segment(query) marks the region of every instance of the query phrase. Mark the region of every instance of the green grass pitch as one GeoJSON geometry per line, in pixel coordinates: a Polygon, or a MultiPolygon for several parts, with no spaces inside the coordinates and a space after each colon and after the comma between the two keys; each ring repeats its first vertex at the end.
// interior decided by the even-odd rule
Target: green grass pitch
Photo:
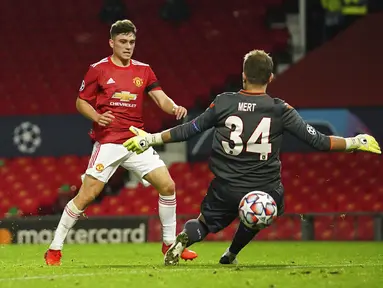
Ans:
{"type": "Polygon", "coordinates": [[[37,287],[129,287],[133,288],[156,287],[197,287],[222,288],[226,287],[287,288],[353,287],[383,288],[383,243],[375,242],[254,242],[244,249],[238,258],[240,264],[236,266],[224,266],[216,264],[229,243],[219,242],[205,242],[191,247],[200,254],[196,261],[182,262],[178,266],[168,267],[163,266],[163,258],[160,252],[161,243],[102,245],[68,245],[64,247],[63,264],[59,267],[47,267],[43,261],[43,254],[47,246],[35,245],[8,245],[0,246],[0,288],[37,287]]]}

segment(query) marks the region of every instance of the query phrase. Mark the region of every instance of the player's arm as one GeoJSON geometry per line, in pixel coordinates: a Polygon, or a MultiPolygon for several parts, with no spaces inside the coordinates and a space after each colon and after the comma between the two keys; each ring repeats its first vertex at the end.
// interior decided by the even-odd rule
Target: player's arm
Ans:
{"type": "Polygon", "coordinates": [[[190,121],[184,124],[175,127],[165,131],[161,132],[161,139],[163,143],[176,142],[180,142],[185,141],[200,133],[201,133],[215,126],[217,122],[217,115],[214,103],[212,103],[207,110],[197,117],[190,121]]]}
{"type": "Polygon", "coordinates": [[[92,105],[87,102],[87,101],[82,99],[78,97],[76,101],[76,109],[85,117],[95,122],[97,122],[99,115],[95,110],[92,105]]]}
{"type": "Polygon", "coordinates": [[[166,95],[166,94],[161,88],[158,80],[156,76],[151,67],[148,67],[146,77],[146,81],[147,85],[145,89],[148,94],[161,110],[171,115],[175,115],[177,120],[184,118],[187,114],[187,111],[184,107],[176,105],[172,99],[166,95]]]}
{"type": "Polygon", "coordinates": [[[184,107],[176,105],[172,99],[166,95],[166,93],[162,90],[153,90],[148,93],[149,95],[157,105],[159,107],[165,112],[172,115],[175,115],[177,120],[184,118],[187,114],[187,110],[184,107]]]}
{"type": "Polygon", "coordinates": [[[215,126],[217,122],[217,114],[216,109],[214,101],[206,111],[194,119],[186,123],[164,131],[159,133],[151,134],[132,126],[129,129],[138,136],[133,137],[128,140],[123,144],[129,151],[133,151],[139,154],[147,150],[150,146],[159,145],[165,143],[186,141],[194,136],[207,130],[215,126]]]}
{"type": "Polygon", "coordinates": [[[83,80],[79,91],[79,94],[76,100],[76,107],[79,112],[85,117],[97,123],[101,126],[105,126],[109,125],[112,121],[114,117],[111,113],[111,111],[108,111],[103,114],[99,114],[90,103],[95,100],[96,94],[98,87],[98,83],[97,81],[98,77],[98,73],[96,69],[91,66],[90,67],[83,80]]]}
{"type": "Polygon", "coordinates": [[[334,136],[327,136],[321,133],[305,122],[296,110],[287,104],[283,103],[282,113],[282,118],[284,129],[288,131],[295,136],[315,149],[323,151],[351,151],[358,150],[380,154],[381,153],[379,145],[373,137],[369,135],[360,135],[353,137],[346,138],[334,136]]]}

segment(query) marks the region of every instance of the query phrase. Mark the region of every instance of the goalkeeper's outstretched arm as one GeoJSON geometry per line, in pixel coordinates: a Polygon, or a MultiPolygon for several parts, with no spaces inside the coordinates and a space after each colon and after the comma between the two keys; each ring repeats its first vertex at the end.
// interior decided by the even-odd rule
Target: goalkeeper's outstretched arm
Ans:
{"type": "MultiPolygon", "coordinates": [[[[276,99],[277,109],[282,112],[283,129],[291,133],[301,140],[318,150],[325,151],[354,151],[356,150],[380,154],[382,154],[378,143],[372,136],[364,134],[354,137],[346,138],[334,136],[327,136],[321,133],[303,120],[296,110],[281,100],[276,99]]],[[[133,152],[142,153],[151,146],[172,142],[180,142],[185,141],[198,134],[216,125],[217,121],[217,115],[214,102],[206,111],[196,118],[189,122],[159,133],[151,134],[132,126],[129,129],[137,136],[129,139],[123,143],[124,147],[133,152]]]]}
{"type": "Polygon", "coordinates": [[[346,138],[335,136],[328,136],[321,133],[304,121],[297,111],[287,104],[284,103],[282,118],[284,129],[312,147],[318,150],[325,151],[354,151],[356,150],[374,153],[381,154],[380,148],[376,140],[372,136],[364,134],[353,137],[346,138]]]}
{"type": "Polygon", "coordinates": [[[142,153],[146,150],[151,146],[160,145],[164,143],[175,142],[180,142],[185,141],[197,134],[201,133],[216,125],[217,120],[217,116],[215,108],[215,105],[210,105],[208,109],[203,113],[191,121],[162,132],[153,134],[148,133],[144,131],[133,126],[129,128],[136,136],[129,139],[123,143],[123,146],[127,148],[130,151],[136,152],[138,154],[142,153]]]}

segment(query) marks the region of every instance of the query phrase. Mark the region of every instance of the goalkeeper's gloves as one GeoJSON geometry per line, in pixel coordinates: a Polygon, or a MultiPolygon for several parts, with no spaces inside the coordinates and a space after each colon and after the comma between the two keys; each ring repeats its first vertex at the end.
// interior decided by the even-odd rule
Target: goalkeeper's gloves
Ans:
{"type": "Polygon", "coordinates": [[[381,154],[381,150],[378,143],[373,136],[372,136],[365,134],[360,134],[355,137],[345,138],[346,142],[346,151],[361,151],[379,154],[381,154]]]}
{"type": "Polygon", "coordinates": [[[163,144],[163,139],[162,141],[161,133],[150,134],[141,129],[137,128],[133,126],[130,126],[129,130],[137,136],[133,137],[124,142],[123,145],[128,150],[140,154],[147,150],[151,146],[163,144]]]}

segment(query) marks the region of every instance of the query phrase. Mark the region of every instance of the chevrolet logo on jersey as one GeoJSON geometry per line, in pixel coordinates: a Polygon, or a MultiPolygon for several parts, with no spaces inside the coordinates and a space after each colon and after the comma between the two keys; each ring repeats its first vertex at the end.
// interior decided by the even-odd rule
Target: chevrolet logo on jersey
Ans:
{"type": "Polygon", "coordinates": [[[136,100],[137,98],[137,94],[131,94],[130,92],[124,91],[120,91],[122,92],[117,92],[113,94],[112,98],[116,98],[122,100],[120,101],[128,102],[132,100],[136,100]]]}

